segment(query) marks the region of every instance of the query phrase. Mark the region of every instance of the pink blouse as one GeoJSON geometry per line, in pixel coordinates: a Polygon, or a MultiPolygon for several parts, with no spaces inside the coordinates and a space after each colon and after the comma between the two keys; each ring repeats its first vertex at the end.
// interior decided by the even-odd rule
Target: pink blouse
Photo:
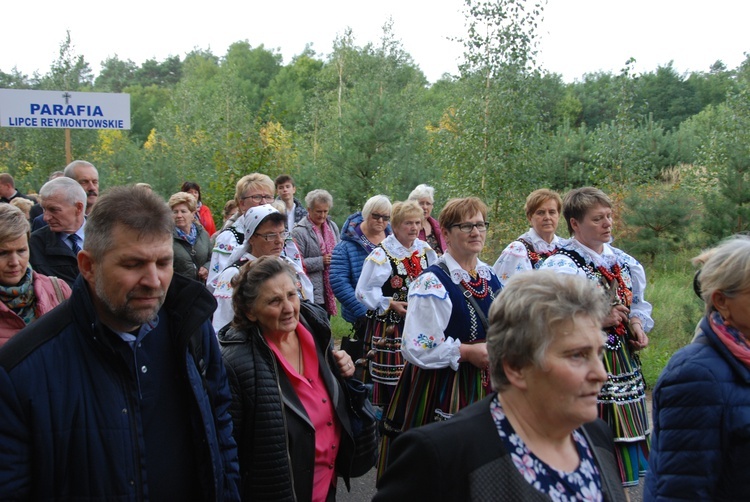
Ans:
{"type": "Polygon", "coordinates": [[[281,354],[278,348],[272,341],[268,340],[269,346],[276,356],[303,406],[315,430],[315,459],[312,501],[325,501],[331,487],[335,485],[336,477],[335,464],[340,442],[341,427],[336,416],[334,406],[329,396],[328,391],[322,378],[314,340],[311,334],[302,324],[298,324],[296,331],[302,350],[304,374],[300,375],[294,368],[281,354]]]}

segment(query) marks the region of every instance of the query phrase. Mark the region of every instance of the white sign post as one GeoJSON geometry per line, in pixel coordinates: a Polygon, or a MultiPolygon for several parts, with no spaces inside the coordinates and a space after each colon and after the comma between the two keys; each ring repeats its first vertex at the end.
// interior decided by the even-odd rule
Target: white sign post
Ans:
{"type": "Polygon", "coordinates": [[[130,129],[130,96],[126,94],[84,92],[46,91],[10,89],[0,89],[0,127],[54,128],[89,129],[108,129],[125,130],[130,129]]]}

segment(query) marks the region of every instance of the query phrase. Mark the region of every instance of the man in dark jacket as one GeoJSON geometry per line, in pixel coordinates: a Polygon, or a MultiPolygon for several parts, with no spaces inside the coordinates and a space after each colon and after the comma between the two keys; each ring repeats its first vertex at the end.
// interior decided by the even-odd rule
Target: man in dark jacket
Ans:
{"type": "Polygon", "coordinates": [[[8,203],[12,200],[18,198],[26,199],[35,202],[32,198],[25,195],[18,191],[15,186],[13,177],[7,173],[0,173],[0,202],[4,203],[8,203]]]}
{"type": "Polygon", "coordinates": [[[209,320],[216,303],[200,284],[172,274],[172,216],[164,201],[149,191],[118,186],[100,197],[87,222],[84,248],[78,255],[80,274],[70,299],[17,334],[0,352],[0,500],[238,500],[238,463],[228,410],[231,399],[217,341],[209,320]]]}
{"type": "Polygon", "coordinates": [[[83,246],[86,201],[88,196],[79,184],[70,178],[62,177],[46,182],[39,191],[45,211],[43,217],[48,225],[33,232],[29,240],[30,256],[30,264],[37,273],[62,278],[71,288],[79,272],[77,254],[83,246]]]}

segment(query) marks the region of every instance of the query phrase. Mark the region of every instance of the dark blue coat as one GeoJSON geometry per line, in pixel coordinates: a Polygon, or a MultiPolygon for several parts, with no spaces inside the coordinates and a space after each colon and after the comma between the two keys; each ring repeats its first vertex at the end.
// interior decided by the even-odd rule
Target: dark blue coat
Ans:
{"type": "MultiPolygon", "coordinates": [[[[144,427],[138,406],[133,404],[129,370],[120,358],[115,357],[110,333],[105,332],[96,317],[86,283],[79,276],[70,299],[20,332],[0,349],[0,500],[111,500],[124,501],[149,500],[144,459],[144,427]]],[[[236,445],[232,437],[229,410],[231,398],[218,344],[209,321],[216,302],[200,283],[175,275],[158,317],[165,316],[171,328],[169,334],[177,355],[178,381],[189,384],[192,398],[189,420],[202,493],[195,495],[202,500],[238,500],[238,470],[236,445]]]]}
{"type": "Polygon", "coordinates": [[[699,324],[694,342],[675,353],[662,373],[653,392],[653,413],[654,431],[643,500],[750,500],[750,478],[747,474],[747,463],[750,458],[750,370],[735,358],[712,330],[705,317],[699,324]]]}
{"type": "MultiPolygon", "coordinates": [[[[362,269],[365,260],[370,253],[359,240],[355,231],[364,220],[360,211],[348,217],[341,230],[341,241],[336,245],[332,254],[330,269],[330,283],[335,296],[342,306],[342,315],[347,322],[354,323],[367,312],[367,307],[356,298],[355,291],[362,269]]],[[[386,236],[390,235],[391,231],[389,225],[385,231],[386,236]]]]}

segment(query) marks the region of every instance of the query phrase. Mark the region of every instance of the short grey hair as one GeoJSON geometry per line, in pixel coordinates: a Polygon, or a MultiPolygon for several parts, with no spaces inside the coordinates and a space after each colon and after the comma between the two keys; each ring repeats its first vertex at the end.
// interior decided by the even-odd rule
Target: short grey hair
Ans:
{"type": "Polygon", "coordinates": [[[331,194],[327,190],[321,189],[316,189],[309,192],[305,197],[305,203],[308,210],[313,209],[315,205],[321,203],[329,205],[329,209],[333,207],[333,199],[331,194]]]}
{"type": "Polygon", "coordinates": [[[42,200],[60,194],[64,195],[64,200],[72,206],[79,202],[86,206],[87,198],[86,193],[79,183],[73,179],[68,177],[60,177],[46,182],[42,187],[39,194],[42,200]]]}
{"type": "MultiPolygon", "coordinates": [[[[78,167],[89,166],[96,170],[96,167],[91,163],[87,161],[81,160],[74,160],[65,167],[62,174],[66,177],[76,180],[75,172],[78,167]]],[[[98,175],[98,169],[97,172],[98,175]]]]}
{"type": "Polygon", "coordinates": [[[582,277],[566,274],[560,274],[552,270],[538,270],[518,273],[510,279],[490,308],[487,338],[487,349],[489,354],[491,383],[495,390],[501,391],[509,386],[510,382],[503,368],[504,363],[515,369],[520,369],[533,365],[540,366],[553,337],[559,336],[556,329],[559,325],[580,315],[587,316],[599,326],[610,310],[606,295],[591,281],[582,277]]]}
{"type": "Polygon", "coordinates": [[[409,200],[414,200],[418,201],[422,199],[428,199],[434,203],[434,187],[424,184],[420,184],[412,190],[408,197],[409,200]]]}
{"type": "Polygon", "coordinates": [[[694,265],[702,265],[697,280],[700,290],[700,295],[705,303],[707,316],[714,309],[712,298],[713,293],[718,291],[731,298],[750,288],[750,236],[738,234],[723,241],[717,246],[702,253],[693,259],[694,265]]]}
{"type": "Polygon", "coordinates": [[[362,213],[364,220],[368,220],[373,212],[386,212],[390,215],[392,207],[391,203],[388,197],[382,194],[380,195],[376,195],[367,200],[362,209],[362,213]]]}

